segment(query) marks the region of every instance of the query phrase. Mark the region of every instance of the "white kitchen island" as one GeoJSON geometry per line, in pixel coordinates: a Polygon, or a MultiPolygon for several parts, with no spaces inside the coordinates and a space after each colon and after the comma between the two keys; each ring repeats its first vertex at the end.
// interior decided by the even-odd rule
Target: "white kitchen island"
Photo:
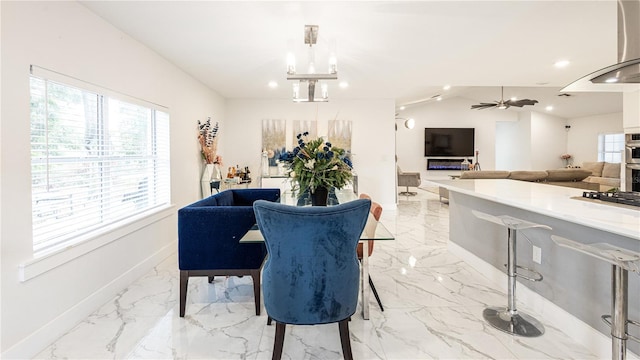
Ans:
{"type": "MultiPolygon", "coordinates": [[[[544,318],[546,325],[559,328],[597,353],[608,357],[610,353],[609,327],[600,320],[600,315],[610,313],[611,266],[604,262],[571,250],[557,246],[549,237],[553,234],[588,244],[603,242],[640,252],[640,208],[622,207],[596,201],[581,199],[583,190],[573,188],[506,179],[458,179],[454,180],[432,180],[432,184],[446,188],[449,193],[450,233],[449,250],[457,255],[506,289],[506,277],[503,266],[506,262],[506,232],[504,228],[477,218],[470,211],[476,210],[495,215],[508,215],[552,227],[551,231],[538,229],[526,230],[519,234],[517,248],[517,260],[519,265],[537,270],[545,277],[539,284],[518,279],[518,301],[544,318]],[[533,261],[533,245],[541,249],[541,265],[533,261]],[[594,334],[593,328],[597,329],[602,335],[594,334]]],[[[640,320],[640,276],[630,272],[629,279],[629,319],[640,320]]],[[[640,354],[640,345],[628,341],[629,351],[640,354]]],[[[638,330],[630,326],[631,333],[639,337],[638,330]]]]}

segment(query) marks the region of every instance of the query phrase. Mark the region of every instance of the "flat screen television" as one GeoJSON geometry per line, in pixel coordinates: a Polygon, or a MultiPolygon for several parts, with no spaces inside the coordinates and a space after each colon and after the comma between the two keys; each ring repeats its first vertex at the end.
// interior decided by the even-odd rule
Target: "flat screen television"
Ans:
{"type": "Polygon", "coordinates": [[[473,156],[475,147],[474,142],[474,138],[475,128],[425,128],[425,141],[424,152],[425,156],[473,156]]]}

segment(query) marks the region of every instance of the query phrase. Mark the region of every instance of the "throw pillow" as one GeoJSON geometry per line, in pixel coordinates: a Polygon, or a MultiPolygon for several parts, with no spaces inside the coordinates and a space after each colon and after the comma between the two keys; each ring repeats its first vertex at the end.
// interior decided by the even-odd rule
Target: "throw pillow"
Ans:
{"type": "Polygon", "coordinates": [[[611,163],[605,162],[604,165],[601,176],[605,178],[620,178],[620,163],[611,163]]]}
{"type": "Polygon", "coordinates": [[[583,162],[582,167],[583,169],[591,171],[591,175],[594,176],[601,177],[602,175],[603,170],[604,162],[583,162]]]}
{"type": "Polygon", "coordinates": [[[591,171],[580,169],[560,169],[556,170],[547,170],[548,175],[546,181],[550,182],[555,181],[581,181],[591,175],[591,171]]]}

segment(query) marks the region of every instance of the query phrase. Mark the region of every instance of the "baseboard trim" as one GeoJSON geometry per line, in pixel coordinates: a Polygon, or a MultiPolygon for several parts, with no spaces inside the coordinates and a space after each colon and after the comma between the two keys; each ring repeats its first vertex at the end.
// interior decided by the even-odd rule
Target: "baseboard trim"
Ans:
{"type": "Polygon", "coordinates": [[[174,242],[166,245],[147,258],[142,261],[128,271],[104,286],[89,296],[24,339],[1,354],[1,359],[30,359],[34,357],[48,346],[74,327],[132,283],[147,273],[163,260],[176,253],[176,246],[174,242]]]}
{"type": "MultiPolygon", "coordinates": [[[[541,316],[545,322],[553,323],[555,328],[557,328],[598,357],[601,358],[610,358],[611,354],[611,341],[610,337],[600,332],[547,299],[528,288],[526,284],[518,283],[518,295],[517,300],[521,302],[541,316]]],[[[457,256],[497,285],[506,291],[507,278],[506,274],[462,247],[450,240],[447,247],[449,252],[457,256]]],[[[636,360],[640,357],[627,349],[627,358],[636,360]]]]}

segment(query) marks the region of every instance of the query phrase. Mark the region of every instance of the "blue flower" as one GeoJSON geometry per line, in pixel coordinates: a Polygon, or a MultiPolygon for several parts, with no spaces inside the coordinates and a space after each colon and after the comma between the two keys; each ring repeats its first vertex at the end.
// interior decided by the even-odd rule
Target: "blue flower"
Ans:
{"type": "Polygon", "coordinates": [[[304,141],[301,139],[299,139],[298,142],[299,146],[302,147],[304,146],[304,141]]]}
{"type": "Polygon", "coordinates": [[[303,136],[308,136],[309,134],[309,132],[305,132],[304,131],[303,136]]]}
{"type": "Polygon", "coordinates": [[[299,139],[300,139],[302,135],[301,134],[297,134],[296,138],[299,139]]]}
{"type": "Polygon", "coordinates": [[[345,164],[346,164],[351,168],[353,168],[353,165],[350,159],[346,157],[347,158],[342,159],[345,164]]]}
{"type": "Polygon", "coordinates": [[[322,149],[326,152],[330,151],[329,150],[329,147],[326,146],[322,149]]]}
{"type": "Polygon", "coordinates": [[[332,151],[328,151],[326,155],[327,160],[328,159],[332,159],[334,156],[334,152],[332,151]]]}
{"type": "Polygon", "coordinates": [[[316,158],[319,160],[323,159],[324,158],[324,154],[320,152],[319,152],[316,154],[316,158]]]}
{"type": "Polygon", "coordinates": [[[324,144],[328,147],[331,147],[333,145],[329,142],[327,142],[324,144]]]}
{"type": "Polygon", "coordinates": [[[295,147],[293,150],[293,155],[297,155],[299,153],[300,149],[300,147],[295,147]]]}

